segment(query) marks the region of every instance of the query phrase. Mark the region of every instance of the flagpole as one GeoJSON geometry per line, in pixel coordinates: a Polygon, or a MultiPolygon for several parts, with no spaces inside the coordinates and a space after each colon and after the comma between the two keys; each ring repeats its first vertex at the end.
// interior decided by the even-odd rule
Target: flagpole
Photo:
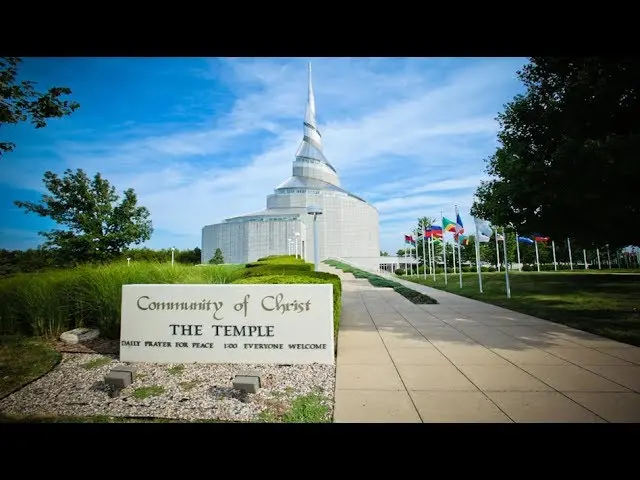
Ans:
{"type": "Polygon", "coordinates": [[[456,272],[456,262],[455,243],[456,243],[455,232],[454,235],[452,247],[452,263],[453,273],[455,276],[456,272]]]}
{"type": "Polygon", "coordinates": [[[432,235],[430,244],[432,251],[431,260],[433,268],[432,270],[433,274],[433,280],[435,283],[436,279],[436,269],[435,248],[435,240],[432,235]]]}
{"type": "Polygon", "coordinates": [[[537,240],[534,238],[535,249],[536,257],[537,271],[540,272],[539,256],[538,249],[537,240]]]}
{"type": "Polygon", "coordinates": [[[585,270],[587,270],[588,269],[586,253],[586,249],[583,249],[583,253],[585,266],[585,270]]]}
{"type": "MultiPolygon", "coordinates": [[[[410,276],[413,276],[413,268],[412,253],[411,240],[407,241],[408,248],[407,257],[407,261],[411,263],[408,264],[408,271],[410,276]]],[[[413,237],[409,236],[410,239],[413,237]]]]}
{"type": "Polygon", "coordinates": [[[423,259],[423,277],[426,281],[427,275],[427,264],[426,245],[427,239],[425,235],[425,228],[423,224],[422,229],[422,234],[423,234],[422,238],[423,242],[422,241],[423,259]]]}
{"type": "MultiPolygon", "coordinates": [[[[413,244],[409,244],[410,251],[409,255],[411,258],[411,274],[412,278],[415,274],[413,272],[413,268],[414,266],[413,261],[418,255],[418,243],[413,237],[413,235],[411,235],[411,239],[416,245],[415,257],[414,255],[413,248],[413,244]]],[[[418,273],[418,265],[415,265],[416,269],[416,273],[418,273]]]]}
{"type": "Polygon", "coordinates": [[[462,288],[462,276],[461,257],[460,237],[460,235],[458,235],[458,266],[459,274],[460,288],[462,288]]]}
{"type": "Polygon", "coordinates": [[[600,259],[599,248],[597,248],[596,251],[597,255],[598,269],[601,269],[601,264],[600,259]]]}
{"type": "MultiPolygon", "coordinates": [[[[458,250],[458,264],[459,276],[460,288],[462,288],[463,287],[462,282],[462,275],[461,258],[461,254],[460,237],[462,232],[460,231],[459,231],[457,236],[458,250]]],[[[455,205],[456,219],[456,225],[457,225],[462,228],[462,225],[458,225],[458,221],[459,219],[461,224],[462,223],[461,219],[459,217],[459,213],[457,205],[455,205]]]]}
{"type": "Polygon", "coordinates": [[[554,270],[557,270],[556,254],[555,247],[555,243],[552,239],[552,250],[553,254],[554,270]]]}
{"type": "MultiPolygon", "coordinates": [[[[414,239],[412,234],[412,239],[414,240],[415,248],[415,254],[414,259],[416,260],[415,269],[415,275],[418,276],[419,272],[419,261],[417,243],[417,239],[414,239]]],[[[412,250],[411,251],[413,256],[414,250],[412,246],[412,250]]]]}
{"type": "Polygon", "coordinates": [[[405,274],[408,274],[409,270],[408,259],[407,261],[408,253],[406,247],[407,243],[406,238],[406,234],[405,236],[405,249],[404,253],[405,261],[405,274]]]}
{"type": "MultiPolygon", "coordinates": [[[[413,231],[411,234],[411,240],[413,240],[416,245],[416,250],[414,256],[413,245],[411,245],[411,265],[412,269],[411,272],[411,276],[413,276],[414,275],[413,270],[413,261],[418,259],[418,242],[419,241],[412,237],[416,234],[413,231]]],[[[416,263],[416,275],[418,272],[418,263],[416,263]]]]}
{"type": "Polygon", "coordinates": [[[412,276],[413,274],[412,256],[411,251],[411,244],[410,240],[406,242],[407,246],[407,271],[409,276],[412,276]]]}
{"type": "Polygon", "coordinates": [[[441,211],[441,216],[442,234],[443,252],[444,274],[445,285],[449,284],[448,283],[447,279],[446,258],[446,244],[444,235],[445,233],[443,215],[443,211],[441,211]]]}
{"type": "Polygon", "coordinates": [[[517,262],[520,266],[521,261],[520,260],[520,254],[518,234],[519,233],[515,232],[516,238],[517,259],[517,262]]]}
{"type": "MultiPolygon", "coordinates": [[[[508,262],[506,244],[506,232],[504,226],[503,228],[503,249],[505,265],[505,272],[506,292],[507,298],[511,298],[511,294],[510,287],[508,271],[508,262]]],[[[497,233],[497,228],[496,231],[497,233]]]]}
{"type": "Polygon", "coordinates": [[[571,248],[570,239],[567,237],[568,252],[569,256],[570,269],[573,270],[572,256],[571,252],[571,248]]]}
{"type": "Polygon", "coordinates": [[[433,237],[433,230],[428,240],[429,263],[429,272],[430,276],[434,274],[433,267],[432,244],[433,238],[433,237]]]}
{"type": "Polygon", "coordinates": [[[475,227],[475,232],[476,236],[475,240],[476,262],[476,266],[478,275],[479,289],[480,293],[483,293],[482,280],[480,260],[479,235],[477,221],[477,219],[474,219],[475,227]]]}
{"type": "Polygon", "coordinates": [[[610,255],[610,248],[608,243],[607,245],[607,253],[609,269],[612,269],[612,267],[610,255]]]}
{"type": "Polygon", "coordinates": [[[500,260],[499,251],[498,232],[498,228],[494,229],[495,235],[496,252],[497,260],[497,271],[500,272],[500,260]]]}

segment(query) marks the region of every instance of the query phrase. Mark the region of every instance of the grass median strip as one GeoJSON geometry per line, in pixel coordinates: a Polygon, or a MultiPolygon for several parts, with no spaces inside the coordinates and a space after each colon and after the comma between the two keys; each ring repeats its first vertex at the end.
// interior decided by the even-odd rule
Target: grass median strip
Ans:
{"type": "Polygon", "coordinates": [[[390,280],[382,277],[334,260],[326,260],[324,263],[339,269],[347,273],[352,273],[356,278],[367,279],[372,286],[384,288],[391,288],[395,291],[415,304],[437,304],[438,302],[429,296],[390,280]]]}

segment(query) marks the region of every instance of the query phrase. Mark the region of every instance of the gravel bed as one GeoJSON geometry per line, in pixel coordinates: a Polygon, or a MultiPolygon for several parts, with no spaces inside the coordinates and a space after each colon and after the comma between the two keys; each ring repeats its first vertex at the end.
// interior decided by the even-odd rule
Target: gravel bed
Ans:
{"type": "Polygon", "coordinates": [[[9,414],[83,416],[100,415],[130,417],[149,417],[194,420],[208,419],[224,421],[259,421],[261,412],[267,409],[271,412],[282,412],[287,410],[292,400],[301,395],[316,393],[324,397],[329,408],[329,420],[333,415],[333,408],[335,377],[335,366],[318,364],[289,366],[246,364],[185,364],[177,368],[173,365],[155,364],[137,364],[137,376],[132,385],[121,391],[118,396],[112,397],[103,380],[111,368],[121,364],[116,355],[84,354],[63,353],[61,363],[46,375],[0,401],[0,411],[9,414]],[[262,373],[263,384],[256,394],[245,394],[231,388],[234,376],[248,370],[256,370],[262,373]],[[137,388],[159,386],[165,390],[157,396],[139,398],[133,395],[137,388]],[[107,363],[87,368],[102,360],[107,363]]]}

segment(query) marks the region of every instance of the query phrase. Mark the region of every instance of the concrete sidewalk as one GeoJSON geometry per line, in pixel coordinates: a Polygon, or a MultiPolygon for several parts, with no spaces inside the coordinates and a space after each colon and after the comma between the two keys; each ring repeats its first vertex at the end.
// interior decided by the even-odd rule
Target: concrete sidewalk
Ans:
{"type": "Polygon", "coordinates": [[[322,263],[322,270],[337,274],[343,279],[342,316],[338,339],[337,373],[334,422],[640,422],[640,348],[632,346],[498,307],[394,278],[398,282],[427,294],[441,302],[436,305],[415,305],[391,289],[373,287],[367,282],[322,263]]]}

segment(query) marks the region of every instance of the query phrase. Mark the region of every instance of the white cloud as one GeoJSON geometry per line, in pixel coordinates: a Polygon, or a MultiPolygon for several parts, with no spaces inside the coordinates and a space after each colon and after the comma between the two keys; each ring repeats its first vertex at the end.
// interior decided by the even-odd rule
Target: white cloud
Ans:
{"type": "MultiPolygon", "coordinates": [[[[516,91],[515,72],[524,61],[511,59],[474,59],[469,66],[460,59],[351,59],[313,59],[314,86],[318,116],[328,158],[338,170],[343,185],[376,205],[380,212],[382,249],[394,251],[401,246],[399,232],[411,228],[419,216],[438,216],[441,209],[452,210],[454,202],[461,206],[461,214],[467,216],[475,188],[483,177],[484,160],[491,152],[497,127],[494,117],[516,91]]],[[[264,209],[267,195],[290,174],[295,152],[302,135],[302,121],[306,99],[306,61],[290,59],[228,59],[215,61],[216,75],[207,70],[198,74],[223,82],[238,95],[233,107],[223,116],[180,126],[140,126],[142,134],[119,142],[112,132],[89,143],[67,142],[56,145],[64,167],[83,168],[90,174],[98,170],[120,190],[131,186],[137,191],[140,203],[150,208],[156,229],[175,234],[177,238],[199,239],[202,226],[234,216],[264,209]]],[[[40,187],[41,173],[24,168],[14,169],[3,180],[28,188],[40,187]]]]}

